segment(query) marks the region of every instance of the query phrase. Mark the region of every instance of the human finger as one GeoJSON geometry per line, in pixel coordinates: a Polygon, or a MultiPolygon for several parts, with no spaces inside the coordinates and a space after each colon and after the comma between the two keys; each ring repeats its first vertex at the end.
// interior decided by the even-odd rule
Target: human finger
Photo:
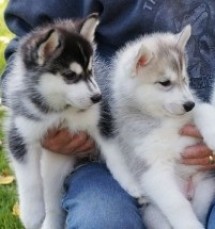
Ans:
{"type": "Polygon", "coordinates": [[[76,135],[74,135],[72,141],[68,143],[65,147],[65,151],[69,153],[69,152],[73,152],[73,153],[77,152],[77,148],[78,149],[84,145],[85,145],[85,144],[88,140],[89,136],[86,133],[82,132],[84,133],[80,133],[76,135]]]}
{"type": "Polygon", "coordinates": [[[193,146],[186,147],[184,151],[181,155],[183,159],[190,159],[201,158],[206,157],[212,154],[212,152],[204,143],[200,143],[198,144],[197,144],[193,146]]]}
{"type": "Polygon", "coordinates": [[[201,138],[202,140],[202,136],[198,129],[193,125],[189,124],[187,125],[186,125],[180,130],[180,134],[183,135],[184,135],[192,137],[201,138]]]}
{"type": "Polygon", "coordinates": [[[211,164],[208,156],[206,157],[201,158],[187,159],[183,159],[181,160],[182,164],[190,165],[205,166],[210,166],[211,164]]]}
{"type": "Polygon", "coordinates": [[[53,128],[51,129],[49,129],[44,137],[45,138],[52,138],[56,136],[60,131],[62,129],[53,128]]]}
{"type": "Polygon", "coordinates": [[[88,138],[88,140],[81,146],[76,149],[77,154],[79,152],[89,152],[93,150],[94,148],[95,150],[95,142],[92,138],[88,138]]]}
{"type": "Polygon", "coordinates": [[[66,129],[62,129],[58,130],[53,130],[49,131],[42,141],[42,145],[43,147],[52,151],[55,151],[59,149],[57,148],[62,148],[63,146],[71,141],[72,141],[73,135],[66,129]]]}

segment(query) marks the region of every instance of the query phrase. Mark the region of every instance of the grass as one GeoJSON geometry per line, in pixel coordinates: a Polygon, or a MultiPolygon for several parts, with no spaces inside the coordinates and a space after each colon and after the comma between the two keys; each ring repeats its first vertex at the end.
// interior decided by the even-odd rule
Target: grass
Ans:
{"type": "Polygon", "coordinates": [[[13,36],[9,31],[6,26],[4,22],[4,10],[8,2],[8,0],[0,0],[0,72],[1,74],[3,70],[5,65],[4,52],[5,48],[9,41],[13,36]]]}
{"type": "MultiPolygon", "coordinates": [[[[13,183],[6,185],[1,185],[0,183],[0,229],[20,229],[24,228],[22,227],[20,222],[18,216],[13,215],[13,207],[17,200],[16,185],[14,181],[13,183]]],[[[8,2],[8,0],[0,0],[0,75],[3,71],[5,66],[4,51],[6,46],[13,35],[10,33],[6,26],[4,22],[3,15],[3,13],[8,2]]],[[[7,174],[12,174],[12,172],[10,168],[4,151],[2,146],[0,144],[0,175],[7,174]]],[[[3,139],[2,124],[4,115],[4,111],[0,104],[0,141],[4,140],[3,139]]]]}

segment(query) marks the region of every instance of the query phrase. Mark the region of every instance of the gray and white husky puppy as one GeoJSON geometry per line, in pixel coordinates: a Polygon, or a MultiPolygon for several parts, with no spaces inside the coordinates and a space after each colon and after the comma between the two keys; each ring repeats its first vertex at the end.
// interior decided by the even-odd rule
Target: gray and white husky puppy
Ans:
{"type": "Polygon", "coordinates": [[[212,105],[199,102],[189,86],[185,48],[187,42],[191,34],[191,26],[187,25],[179,34],[167,33],[156,33],[142,37],[137,40],[126,45],[116,56],[112,69],[112,87],[113,95],[112,108],[117,132],[116,137],[121,148],[121,157],[125,159],[129,172],[134,176],[141,193],[147,199],[148,204],[144,209],[143,217],[147,228],[152,229],[165,229],[169,228],[180,229],[204,229],[203,224],[206,220],[206,215],[215,192],[215,178],[212,173],[200,171],[200,166],[187,166],[180,163],[181,154],[185,147],[195,144],[200,141],[191,137],[181,136],[178,131],[186,124],[194,122],[202,134],[205,142],[211,149],[215,151],[215,109],[212,105]]]}
{"type": "Polygon", "coordinates": [[[93,14],[82,21],[63,20],[40,27],[23,38],[15,56],[14,63],[6,85],[6,103],[10,109],[10,114],[7,121],[7,141],[17,180],[22,222],[27,229],[62,229],[64,224],[64,218],[60,205],[60,201],[62,193],[62,185],[65,177],[74,169],[75,157],[55,154],[42,148],[40,143],[48,129],[61,126],[67,128],[73,132],[86,131],[90,136],[96,140],[111,171],[116,174],[116,178],[125,172],[120,173],[120,168],[124,169],[122,165],[114,166],[118,161],[117,146],[115,146],[112,138],[108,138],[110,126],[106,124],[108,117],[104,104],[99,103],[101,99],[101,91],[92,73],[93,45],[94,33],[99,22],[97,14],[93,14]]]}

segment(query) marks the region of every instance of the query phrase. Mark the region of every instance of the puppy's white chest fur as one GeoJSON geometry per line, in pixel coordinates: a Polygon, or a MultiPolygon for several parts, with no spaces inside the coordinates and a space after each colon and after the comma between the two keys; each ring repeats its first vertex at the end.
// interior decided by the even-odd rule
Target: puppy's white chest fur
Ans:
{"type": "Polygon", "coordinates": [[[35,122],[34,120],[26,119],[25,117],[19,116],[15,118],[15,124],[20,131],[24,138],[30,142],[35,141],[40,141],[47,131],[53,128],[57,128],[61,127],[64,128],[68,128],[72,132],[85,131],[89,133],[89,134],[94,133],[95,130],[99,121],[100,113],[100,109],[99,105],[95,105],[86,111],[78,111],[70,108],[61,113],[55,113],[46,115],[41,121],[35,122]]]}
{"type": "Polygon", "coordinates": [[[147,164],[151,164],[157,161],[171,161],[174,163],[176,160],[181,158],[181,154],[184,150],[185,147],[195,144],[197,141],[197,139],[180,135],[180,131],[183,126],[191,121],[191,117],[184,117],[180,119],[167,119],[162,121],[159,126],[143,138],[141,146],[144,150],[142,155],[137,155],[142,157],[146,160],[147,164]]]}
{"type": "Polygon", "coordinates": [[[73,131],[81,130],[82,131],[93,131],[97,125],[99,121],[100,115],[100,108],[98,105],[94,105],[87,111],[79,111],[74,112],[72,108],[70,109],[69,109],[63,113],[61,118],[67,127],[73,131]]]}

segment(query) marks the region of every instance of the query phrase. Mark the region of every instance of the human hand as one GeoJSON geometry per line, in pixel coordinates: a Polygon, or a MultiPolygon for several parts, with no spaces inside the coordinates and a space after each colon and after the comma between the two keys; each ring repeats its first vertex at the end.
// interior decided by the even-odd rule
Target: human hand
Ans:
{"type": "MultiPolygon", "coordinates": [[[[213,161],[215,160],[214,156],[213,155],[213,151],[207,147],[207,145],[202,142],[201,142],[197,144],[196,145],[187,147],[183,153],[182,154],[182,162],[183,164],[192,165],[201,165],[203,170],[215,169],[215,165],[213,161]],[[209,156],[210,158],[211,156],[211,162],[210,160],[209,156]]],[[[181,135],[189,136],[197,138],[202,139],[202,135],[201,134],[195,126],[191,125],[187,125],[183,127],[180,132],[181,135]]]]}
{"type": "Polygon", "coordinates": [[[67,155],[73,155],[82,158],[87,156],[95,150],[95,142],[84,132],[80,132],[77,134],[73,134],[66,129],[51,129],[53,130],[49,130],[47,134],[44,138],[42,142],[42,146],[46,149],[53,152],[62,154],[67,155]]]}

